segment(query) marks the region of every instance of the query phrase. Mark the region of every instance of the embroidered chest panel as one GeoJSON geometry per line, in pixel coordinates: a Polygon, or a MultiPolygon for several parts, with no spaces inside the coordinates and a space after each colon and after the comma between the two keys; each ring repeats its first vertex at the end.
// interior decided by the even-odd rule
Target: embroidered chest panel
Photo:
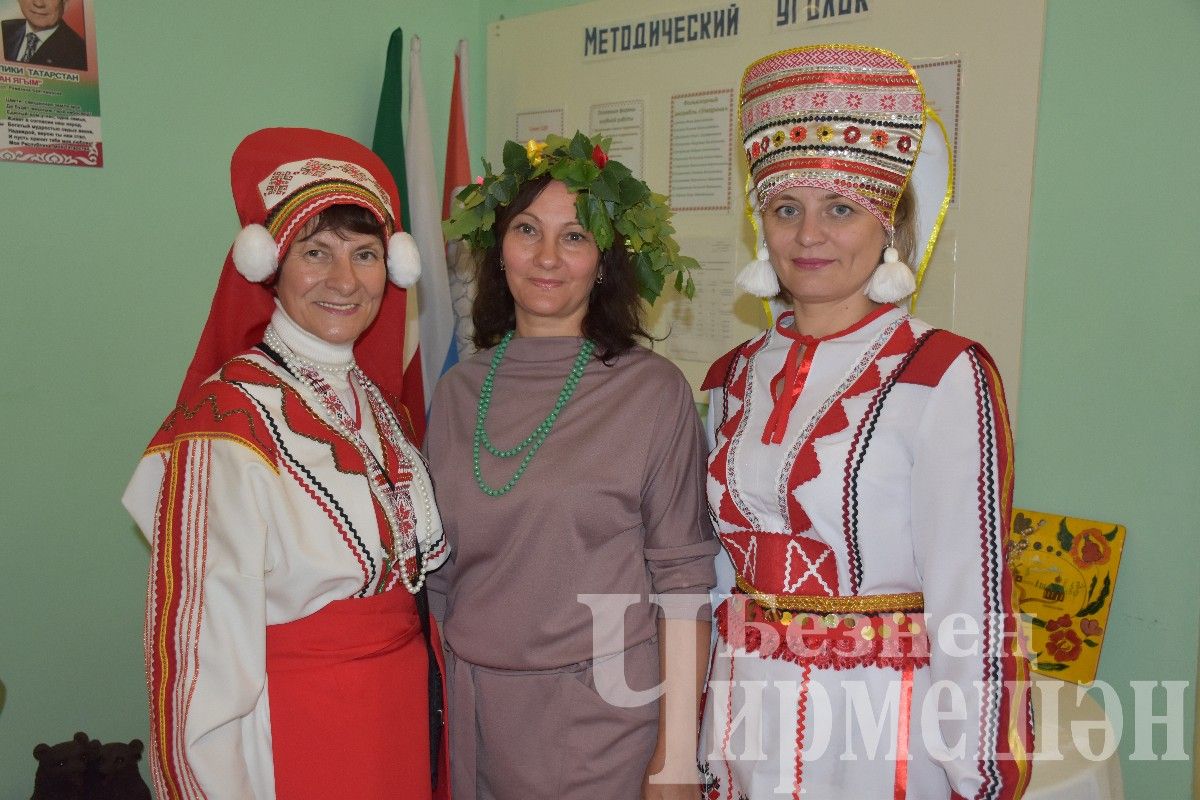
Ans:
{"type": "MultiPolygon", "coordinates": [[[[329,530],[329,535],[341,540],[361,572],[362,584],[356,596],[365,596],[393,581],[395,576],[388,566],[384,548],[391,543],[381,539],[385,514],[367,483],[372,478],[361,454],[314,405],[270,365],[259,362],[256,356],[232,360],[222,373],[222,378],[241,388],[265,420],[274,444],[281,475],[299,491],[295,495],[318,516],[329,530]],[[364,503],[373,510],[369,516],[352,514],[352,508],[362,508],[364,503]]],[[[383,468],[393,485],[407,486],[411,475],[385,437],[378,438],[383,468]]]]}
{"type": "Polygon", "coordinates": [[[818,403],[805,405],[811,410],[801,424],[789,424],[790,433],[780,445],[763,445],[760,421],[774,400],[764,388],[772,383],[759,356],[771,343],[772,330],[746,347],[726,379],[723,416],[715,432],[715,446],[709,462],[709,498],[718,531],[739,573],[762,591],[822,595],[857,592],[857,579],[849,587],[839,586],[837,555],[827,537],[840,532],[838,550],[857,551],[857,534],[853,527],[857,471],[871,434],[863,427],[879,408],[917,342],[908,316],[900,316],[869,338],[847,364],[844,374],[818,403]],[[817,533],[801,498],[801,489],[822,474],[822,469],[839,469],[842,496],[821,501],[842,504],[842,530],[817,533]],[[777,453],[767,454],[767,461],[780,463],[776,471],[756,474],[755,481],[772,480],[774,492],[746,485],[745,469],[737,469],[765,447],[786,448],[781,459],[777,453]],[[839,435],[851,443],[843,464],[821,463],[818,442],[839,435]]]}

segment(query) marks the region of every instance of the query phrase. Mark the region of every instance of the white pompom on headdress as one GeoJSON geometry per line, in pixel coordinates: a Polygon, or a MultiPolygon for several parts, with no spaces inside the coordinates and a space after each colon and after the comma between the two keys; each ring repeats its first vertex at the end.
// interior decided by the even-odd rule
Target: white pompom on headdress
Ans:
{"type": "Polygon", "coordinates": [[[750,220],[756,236],[756,258],[745,265],[735,278],[735,284],[749,294],[764,299],[774,297],[781,291],[778,277],[770,261],[766,244],[760,205],[758,201],[757,191],[752,182],[748,179],[746,190],[747,215],[750,220]]]}
{"type": "Polygon", "coordinates": [[[414,238],[408,232],[397,232],[392,235],[388,242],[387,268],[389,279],[396,285],[402,288],[406,288],[415,284],[421,275],[421,266],[419,253],[414,238]]]}
{"type": "Polygon", "coordinates": [[[900,260],[897,249],[889,242],[889,246],[885,249],[883,260],[873,272],[863,291],[868,298],[877,303],[897,303],[912,295],[916,288],[915,275],[908,265],[900,260]]]}
{"type": "Polygon", "coordinates": [[[232,251],[233,261],[239,273],[248,280],[254,283],[261,283],[271,277],[278,267],[277,244],[275,240],[264,226],[257,224],[250,224],[243,228],[234,240],[232,251]]]}

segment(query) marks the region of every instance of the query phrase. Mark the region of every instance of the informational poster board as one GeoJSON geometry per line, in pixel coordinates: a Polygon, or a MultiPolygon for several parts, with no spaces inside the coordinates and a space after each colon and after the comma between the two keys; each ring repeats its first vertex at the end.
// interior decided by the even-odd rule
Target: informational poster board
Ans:
{"type": "Polygon", "coordinates": [[[0,26],[3,49],[0,53],[0,161],[73,166],[101,167],[103,162],[100,122],[98,71],[92,0],[0,0],[0,26]]]}
{"type": "Polygon", "coordinates": [[[497,164],[503,141],[536,130],[571,135],[576,129],[612,135],[615,153],[656,190],[670,195],[681,247],[704,265],[693,302],[668,293],[651,313],[656,335],[670,334],[654,347],[679,364],[697,387],[710,362],[766,325],[762,304],[732,287],[735,273],[752,257],[752,231],[744,213],[746,173],[737,121],[738,89],[744,67],[763,55],[786,48],[826,42],[857,43],[895,50],[916,65],[931,102],[949,131],[956,162],[955,199],[948,214],[915,312],[921,319],[981,341],[995,357],[1003,375],[1014,415],[1018,387],[1034,148],[1045,9],[1044,0],[945,3],[940,0],[768,0],[718,3],[693,0],[601,0],[491,24],[488,43],[488,158],[497,164]]]}

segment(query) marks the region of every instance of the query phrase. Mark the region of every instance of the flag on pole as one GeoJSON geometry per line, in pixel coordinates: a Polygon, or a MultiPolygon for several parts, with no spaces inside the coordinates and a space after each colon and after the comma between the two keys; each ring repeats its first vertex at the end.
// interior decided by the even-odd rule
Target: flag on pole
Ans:
{"type": "Polygon", "coordinates": [[[467,61],[467,41],[463,38],[458,44],[455,54],[455,65],[448,125],[442,218],[449,218],[453,196],[471,181],[466,124],[466,94],[463,85],[466,81],[467,61]]]}
{"type": "MultiPolygon", "coordinates": [[[[455,66],[448,127],[443,194],[442,219],[448,218],[454,196],[471,181],[471,176],[467,129],[467,40],[459,40],[455,56],[455,66]]],[[[469,247],[460,239],[447,243],[446,254],[450,294],[454,319],[454,336],[458,354],[473,352],[471,308],[475,293],[474,266],[469,247]]]]}
{"type": "MultiPolygon", "coordinates": [[[[390,36],[385,69],[372,144],[372,149],[384,162],[394,177],[400,197],[401,229],[411,232],[402,119],[403,97],[402,68],[404,34],[398,27],[390,36]]],[[[387,292],[400,291],[406,304],[402,352],[403,386],[397,411],[405,413],[415,441],[418,445],[423,441],[426,417],[426,404],[420,356],[418,321],[419,317],[417,291],[402,290],[391,287],[387,292]]]]}
{"type": "Polygon", "coordinates": [[[457,351],[454,338],[454,321],[446,262],[445,240],[442,233],[440,207],[437,196],[433,152],[421,71],[421,43],[419,37],[413,36],[410,45],[410,76],[408,141],[406,151],[406,168],[412,225],[411,232],[416,242],[422,264],[422,278],[417,287],[423,383],[427,387],[426,408],[431,398],[433,386],[448,364],[457,363],[457,351]]]}

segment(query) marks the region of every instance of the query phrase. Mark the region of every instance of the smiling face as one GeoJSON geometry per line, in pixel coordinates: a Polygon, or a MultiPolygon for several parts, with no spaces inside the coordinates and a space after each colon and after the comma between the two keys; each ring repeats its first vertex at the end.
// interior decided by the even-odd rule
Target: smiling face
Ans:
{"type": "Polygon", "coordinates": [[[600,254],[592,236],[576,218],[575,197],[560,181],[551,181],[526,209],[513,216],[504,234],[501,249],[508,288],[514,300],[517,333],[521,336],[580,336],[583,321],[587,314],[590,294],[597,277],[600,254]]]}
{"type": "Polygon", "coordinates": [[[19,0],[19,7],[29,26],[32,30],[39,31],[58,25],[62,17],[67,0],[19,0]]]}
{"type": "Polygon", "coordinates": [[[886,243],[886,233],[877,218],[857,203],[824,188],[794,187],[782,191],[771,199],[763,211],[764,236],[771,261],[781,285],[790,295],[798,320],[807,312],[818,310],[832,313],[848,327],[876,306],[862,292],[879,262],[886,243]]]}
{"type": "Polygon", "coordinates": [[[275,292],[285,312],[306,331],[331,344],[352,344],[373,322],[379,310],[387,282],[386,255],[380,236],[341,229],[325,229],[313,231],[318,225],[311,220],[292,243],[281,265],[275,292]]]}

